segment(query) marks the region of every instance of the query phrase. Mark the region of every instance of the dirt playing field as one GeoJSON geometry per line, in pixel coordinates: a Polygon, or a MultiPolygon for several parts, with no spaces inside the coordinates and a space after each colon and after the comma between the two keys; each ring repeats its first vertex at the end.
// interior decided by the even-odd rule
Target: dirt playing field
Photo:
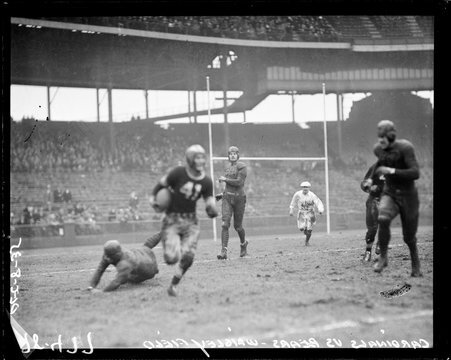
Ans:
{"type": "MultiPolygon", "coordinates": [[[[93,294],[84,290],[102,254],[102,246],[90,246],[33,250],[22,250],[16,268],[11,267],[11,272],[20,267],[18,305],[14,318],[29,335],[37,334],[39,345],[45,347],[62,337],[63,347],[72,347],[71,338],[77,337],[78,345],[87,348],[91,343],[94,348],[204,347],[206,352],[213,347],[322,347],[340,346],[345,348],[378,346],[382,340],[389,347],[433,347],[433,234],[432,227],[420,227],[418,234],[418,245],[423,274],[423,278],[410,278],[410,253],[402,240],[400,228],[393,228],[389,254],[389,266],[380,275],[374,272],[371,264],[361,262],[363,246],[362,231],[345,231],[333,233],[314,232],[309,247],[305,247],[300,235],[250,237],[249,258],[239,258],[238,238],[232,237],[230,243],[231,259],[223,262],[216,259],[220,244],[209,240],[200,241],[194,264],[180,283],[178,298],[170,298],[166,290],[175,269],[164,264],[161,244],[155,250],[161,272],[153,279],[138,285],[127,285],[114,292],[93,294]],[[405,283],[412,287],[404,294],[382,296],[380,292],[400,289],[405,283]]],[[[100,283],[101,288],[115,275],[115,269],[111,266],[100,283]]],[[[140,244],[126,244],[131,248],[140,244]]]]}

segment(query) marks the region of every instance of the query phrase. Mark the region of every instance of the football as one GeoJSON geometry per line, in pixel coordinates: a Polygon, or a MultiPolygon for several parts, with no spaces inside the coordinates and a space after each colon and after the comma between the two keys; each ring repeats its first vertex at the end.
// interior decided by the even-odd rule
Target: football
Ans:
{"type": "Polygon", "coordinates": [[[154,207],[157,212],[162,212],[166,210],[169,206],[171,201],[171,193],[169,189],[165,188],[163,188],[156,194],[155,199],[155,203],[154,207]]]}

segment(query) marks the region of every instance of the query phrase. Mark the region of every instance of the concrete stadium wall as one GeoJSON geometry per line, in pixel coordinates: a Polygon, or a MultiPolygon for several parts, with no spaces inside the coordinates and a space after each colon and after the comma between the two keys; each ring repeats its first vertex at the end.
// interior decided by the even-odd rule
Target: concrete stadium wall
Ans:
{"type": "MultiPolygon", "coordinates": [[[[160,230],[160,222],[157,221],[141,223],[133,232],[112,232],[96,235],[76,235],[74,229],[74,224],[69,224],[65,225],[63,236],[49,237],[40,237],[22,238],[21,249],[32,249],[89,245],[101,245],[108,240],[116,239],[124,243],[140,243],[145,241],[145,239],[160,230]]],[[[296,233],[296,223],[295,218],[287,216],[261,217],[251,217],[245,218],[244,225],[248,236],[264,235],[273,236],[296,233]]],[[[331,233],[347,230],[356,229],[362,229],[362,239],[366,230],[364,213],[349,213],[347,214],[331,214],[331,221],[330,223],[331,233]]],[[[201,232],[200,239],[205,240],[213,239],[212,219],[200,219],[201,232]]],[[[433,225],[433,219],[432,212],[428,213],[424,213],[420,215],[420,225],[433,225]]],[[[322,232],[327,231],[326,217],[323,214],[317,221],[315,231],[322,232]]],[[[218,240],[219,240],[221,231],[221,220],[217,218],[216,223],[218,240]]],[[[396,227],[401,226],[399,215],[392,224],[396,227]]],[[[236,233],[232,225],[230,231],[231,237],[235,237],[236,233]]],[[[12,243],[17,243],[17,239],[12,239],[12,243]]],[[[130,230],[134,227],[130,225],[130,230]]]]}

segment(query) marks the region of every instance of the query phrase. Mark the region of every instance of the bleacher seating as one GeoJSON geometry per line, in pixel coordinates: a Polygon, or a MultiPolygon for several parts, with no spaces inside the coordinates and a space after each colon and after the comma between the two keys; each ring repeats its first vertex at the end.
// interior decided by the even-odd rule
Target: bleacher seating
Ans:
{"type": "Polygon", "coordinates": [[[351,41],[355,39],[381,39],[408,38],[413,36],[417,38],[430,38],[433,34],[433,26],[431,17],[419,16],[348,16],[341,16],[132,16],[110,17],[62,17],[42,18],[44,19],[76,23],[170,33],[223,38],[275,41],[351,41]]]}
{"type": "MultiPolygon", "coordinates": [[[[135,191],[140,199],[137,216],[144,221],[154,219],[155,214],[146,200],[158,178],[171,167],[184,162],[184,150],[189,143],[200,143],[208,149],[207,127],[202,124],[181,124],[166,130],[145,122],[118,123],[115,129],[118,144],[123,144],[124,148],[110,158],[111,162],[98,162],[94,165],[78,167],[68,166],[63,163],[46,168],[13,168],[14,158],[11,159],[11,184],[10,205],[17,221],[25,207],[32,206],[37,209],[46,208],[45,193],[48,184],[53,188],[69,189],[73,198],[72,204],[54,204],[53,212],[66,211],[78,202],[92,214],[92,219],[98,222],[107,221],[111,210],[115,210],[119,213],[128,211],[130,192],[135,191]],[[145,162],[131,162],[130,152],[145,162]],[[136,138],[137,134],[141,135],[146,141],[136,138]]],[[[293,193],[298,190],[300,182],[305,179],[311,181],[318,196],[325,200],[325,184],[323,162],[249,161],[249,174],[246,186],[248,197],[247,214],[252,216],[285,215],[293,193]]],[[[337,159],[336,136],[329,136],[330,211],[337,213],[360,212],[366,195],[360,191],[359,184],[367,168],[375,160],[371,150],[375,140],[372,134],[363,136],[353,119],[344,123],[343,134],[345,139],[354,138],[343,145],[342,162],[337,159]],[[357,160],[355,154],[362,154],[357,160]]],[[[232,142],[240,147],[242,156],[282,156],[297,157],[321,156],[323,152],[322,133],[322,123],[312,123],[310,129],[304,130],[295,124],[273,125],[252,125],[230,124],[230,135],[232,142]],[[279,144],[282,137],[285,144],[279,144]]],[[[15,123],[12,127],[11,154],[17,154],[28,148],[39,163],[44,157],[57,158],[48,152],[39,153],[39,140],[46,145],[42,148],[50,151],[65,151],[76,155],[79,148],[75,145],[80,138],[86,141],[83,148],[89,149],[88,158],[96,159],[107,150],[102,149],[100,138],[108,131],[108,123],[95,124],[71,125],[70,130],[72,145],[68,142],[65,150],[57,146],[61,143],[61,130],[67,130],[68,123],[46,122],[41,130],[36,130],[27,143],[17,140],[26,138],[30,132],[30,125],[15,123]]],[[[422,176],[418,182],[422,207],[429,210],[432,206],[432,159],[426,157],[432,153],[431,143],[416,141],[417,151],[422,168],[422,176]]],[[[222,124],[214,124],[213,131],[215,138],[215,156],[225,156],[225,146],[223,142],[222,124]]],[[[222,163],[215,162],[215,178],[221,175],[222,163]]],[[[203,204],[199,201],[199,216],[204,217],[203,204]]],[[[334,124],[328,124],[329,134],[335,134],[334,124]]]]}

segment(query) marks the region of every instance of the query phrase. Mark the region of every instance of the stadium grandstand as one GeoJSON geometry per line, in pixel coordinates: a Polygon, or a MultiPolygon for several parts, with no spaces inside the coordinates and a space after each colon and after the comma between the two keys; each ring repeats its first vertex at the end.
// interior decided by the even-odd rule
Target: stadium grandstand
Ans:
{"type": "MultiPolygon", "coordinates": [[[[19,32],[50,28],[61,47],[83,53],[85,44],[71,32],[53,24],[74,24],[86,27],[85,34],[107,28],[119,34],[125,29],[144,31],[151,42],[154,33],[163,33],[165,37],[159,39],[172,45],[154,42],[156,55],[148,61],[159,61],[158,66],[178,66],[171,74],[152,76],[147,88],[169,89],[174,74],[189,62],[186,58],[196,54],[195,62],[205,54],[205,59],[211,60],[214,53],[189,37],[185,39],[195,49],[186,54],[170,36],[176,34],[199,37],[214,43],[219,38],[233,41],[260,41],[268,56],[251,71],[245,56],[249,49],[242,50],[239,55],[244,62],[236,66],[239,75],[229,81],[229,90],[242,90],[243,96],[232,105],[212,109],[217,114],[248,111],[280,87],[285,91],[297,90],[301,93],[317,93],[319,88],[312,89],[309,84],[329,81],[335,93],[364,91],[373,94],[354,104],[347,121],[329,123],[330,210],[336,229],[346,213],[363,214],[365,194],[351,195],[359,191],[358,184],[374,157],[371,151],[375,141],[374,128],[381,115],[396,120],[400,134],[417,144],[423,174],[419,182],[422,210],[429,215],[432,211],[432,108],[429,102],[409,92],[416,90],[432,90],[430,50],[392,51],[389,61],[384,53],[343,50],[343,55],[334,55],[335,64],[316,51],[339,51],[328,43],[369,44],[431,44],[434,30],[432,17],[422,16],[121,16],[116,17],[31,17],[13,20],[12,53],[19,60],[12,62],[12,84],[69,85],[77,82],[79,86],[106,87],[106,77],[117,88],[143,88],[139,74],[141,67],[130,64],[131,76],[117,76],[113,56],[117,50],[118,64],[123,57],[122,51],[141,64],[149,60],[135,55],[133,34],[122,39],[119,47],[112,41],[106,56],[112,56],[105,68],[95,67],[96,74],[89,66],[99,60],[95,55],[101,41],[88,43],[86,53],[93,52],[93,58],[81,57],[82,66],[71,62],[62,64],[38,53],[33,53],[37,60],[30,60],[25,46],[29,38],[19,32]],[[301,53],[272,54],[274,42],[321,44],[320,50],[300,49],[301,53]],[[304,61],[302,70],[291,79],[293,66],[299,54],[304,61]],[[157,58],[159,48],[162,52],[172,51],[173,62],[157,58]],[[383,64],[380,69],[371,67],[379,59],[383,64]],[[39,73],[42,62],[45,70],[39,73]]],[[[206,124],[172,124],[165,129],[155,124],[156,121],[206,114],[206,109],[188,112],[115,124],[112,112],[108,123],[66,122],[56,120],[38,121],[33,118],[11,121],[11,169],[10,220],[12,236],[36,237],[61,236],[65,224],[75,224],[75,235],[103,234],[147,230],[146,224],[158,222],[159,218],[152,210],[147,200],[152,184],[171,167],[183,162],[184,149],[194,142],[209,148],[206,124]],[[131,192],[138,194],[139,202],[131,202],[131,192]],[[60,196],[65,190],[72,195],[69,200],[60,196]]],[[[228,141],[236,142],[245,156],[316,156],[324,150],[322,123],[311,123],[306,130],[296,124],[214,124],[215,144],[213,156],[223,156],[228,141]]],[[[246,190],[248,194],[247,218],[286,216],[290,196],[297,190],[300,176],[308,176],[317,186],[315,193],[325,198],[324,163],[312,162],[289,164],[282,161],[252,161],[246,190]]],[[[173,87],[190,91],[186,73],[195,68],[184,69],[183,80],[173,87]]],[[[212,80],[214,89],[227,91],[219,75],[212,80]]],[[[33,41],[40,38],[38,33],[33,33],[33,41]]],[[[253,52],[251,58],[259,58],[253,52]]]]}
{"type": "Polygon", "coordinates": [[[323,42],[346,41],[357,39],[374,40],[399,38],[403,40],[412,37],[416,40],[425,39],[431,41],[433,34],[433,24],[431,16],[410,16],[271,16],[134,16],[112,17],[65,17],[39,18],[56,21],[132,29],[179,34],[237,39],[283,41],[319,41],[323,42]]]}

